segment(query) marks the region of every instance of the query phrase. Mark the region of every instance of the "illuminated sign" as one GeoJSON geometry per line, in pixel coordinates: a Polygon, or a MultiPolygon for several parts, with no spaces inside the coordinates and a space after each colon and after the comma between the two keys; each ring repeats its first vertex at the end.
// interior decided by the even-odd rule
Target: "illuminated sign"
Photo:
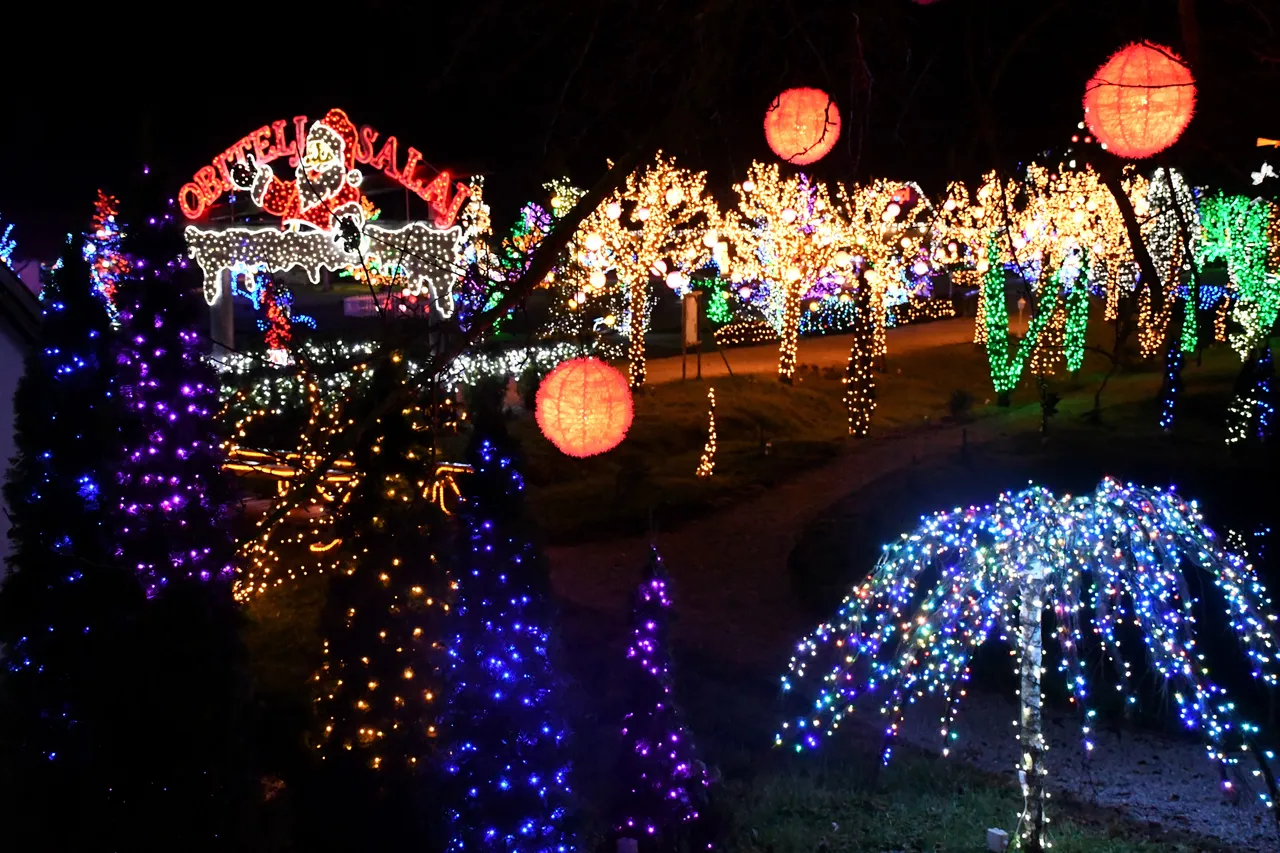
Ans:
{"type": "Polygon", "coordinates": [[[189,254],[204,273],[204,295],[209,306],[219,302],[222,273],[251,272],[261,269],[277,272],[299,267],[313,284],[319,281],[321,270],[340,271],[363,265],[376,265],[407,296],[425,296],[430,307],[446,318],[453,314],[452,284],[465,268],[460,258],[462,229],[458,226],[442,231],[422,222],[412,222],[396,228],[385,228],[375,223],[364,225],[359,248],[349,252],[330,232],[317,230],[285,231],[272,227],[203,230],[191,225],[184,230],[189,254]]]}
{"type": "Polygon", "coordinates": [[[204,295],[210,306],[222,299],[224,275],[300,269],[316,284],[322,271],[359,271],[368,279],[374,270],[383,284],[410,298],[426,297],[429,309],[447,318],[453,314],[452,286],[464,270],[464,229],[455,223],[465,203],[481,207],[479,184],[452,183],[451,175],[443,170],[427,183],[417,178],[422,155],[410,146],[403,166],[398,161],[396,138],[387,137],[375,154],[379,133],[366,125],[358,130],[342,109],[332,109],[308,126],[306,117],[262,127],[222,153],[212,164],[201,168],[178,196],[185,216],[195,219],[230,188],[245,193],[262,211],[280,218],[280,225],[210,229],[190,225],[184,230],[189,253],[204,273],[204,295]],[[379,169],[424,199],[432,211],[431,222],[415,221],[394,228],[375,222],[377,210],[362,192],[363,176],[357,163],[379,169]],[[269,163],[287,157],[294,170],[292,178],[280,178],[269,163]]]}
{"type": "Polygon", "coordinates": [[[430,206],[436,226],[445,229],[454,223],[470,190],[467,184],[454,181],[449,171],[440,171],[432,176],[426,175],[421,152],[411,146],[407,147],[403,162],[400,158],[398,139],[394,136],[381,137],[380,133],[369,125],[360,126],[357,132],[341,110],[331,110],[326,117],[310,125],[306,116],[298,116],[290,120],[277,120],[244,136],[196,172],[192,179],[180,189],[177,201],[187,219],[197,219],[225,193],[237,189],[232,171],[236,165],[260,164],[264,166],[282,158],[287,158],[290,168],[297,170],[306,156],[312,134],[322,129],[336,113],[351,128],[344,159],[378,170],[417,195],[430,206]]]}

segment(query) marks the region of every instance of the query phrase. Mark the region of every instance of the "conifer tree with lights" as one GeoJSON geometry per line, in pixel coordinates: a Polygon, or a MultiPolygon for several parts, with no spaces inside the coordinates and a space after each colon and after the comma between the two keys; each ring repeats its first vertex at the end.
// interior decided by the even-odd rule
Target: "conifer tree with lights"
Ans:
{"type": "Polygon", "coordinates": [[[135,705],[128,692],[140,682],[129,644],[129,627],[147,603],[133,573],[114,557],[114,474],[125,457],[120,432],[124,411],[116,391],[110,320],[78,242],[68,242],[63,259],[44,282],[42,341],[29,355],[15,398],[16,454],[5,481],[12,547],[0,596],[0,643],[4,648],[4,671],[0,683],[0,823],[7,843],[21,850],[95,849],[99,839],[115,828],[125,793],[114,786],[120,761],[130,761],[139,721],[164,710],[135,705]],[[66,819],[66,809],[74,808],[75,820],[66,819]]]}
{"type": "Polygon", "coordinates": [[[449,649],[447,736],[451,747],[443,758],[449,823],[447,849],[453,853],[522,850],[562,853],[575,849],[575,840],[567,824],[570,805],[568,731],[556,705],[558,683],[551,659],[551,610],[548,599],[549,581],[545,557],[535,545],[525,510],[519,458],[505,428],[495,387],[482,389],[476,396],[475,431],[466,457],[474,470],[465,482],[458,551],[458,594],[454,630],[449,649]]]}
{"type": "Polygon", "coordinates": [[[618,778],[622,786],[615,808],[615,831],[618,837],[635,839],[642,851],[705,850],[713,846],[705,814],[711,780],[675,701],[668,635],[668,620],[671,607],[666,569],[655,547],[633,598],[632,637],[627,653],[631,678],[628,684],[630,711],[624,716],[618,778]]]}
{"type": "MultiPolygon", "coordinates": [[[[430,501],[432,468],[429,449],[422,444],[431,432],[416,388],[406,383],[402,359],[395,354],[376,367],[370,391],[356,405],[373,407],[390,396],[396,401],[372,421],[372,427],[353,453],[359,480],[344,499],[332,526],[341,552],[322,619],[323,663],[315,678],[315,704],[319,733],[312,743],[329,774],[335,819],[322,828],[327,844],[338,839],[339,849],[362,849],[390,843],[423,847],[433,835],[431,781],[443,700],[441,673],[444,662],[444,640],[452,593],[443,513],[430,501]]],[[[358,422],[372,413],[350,412],[358,422]]]]}
{"type": "Polygon", "coordinates": [[[139,845],[148,834],[156,848],[213,849],[235,842],[257,792],[248,746],[250,699],[246,650],[240,636],[242,618],[232,596],[234,544],[230,529],[236,495],[223,466],[217,425],[218,379],[203,356],[203,342],[195,329],[201,312],[194,294],[172,280],[122,280],[115,295],[121,331],[114,344],[118,394],[127,412],[121,432],[126,452],[114,476],[113,544],[117,561],[134,575],[148,601],[134,627],[137,659],[154,677],[143,679],[131,701],[137,707],[174,709],[145,720],[146,736],[132,747],[133,760],[119,767],[119,788],[135,791],[132,822],[123,841],[139,845]]]}

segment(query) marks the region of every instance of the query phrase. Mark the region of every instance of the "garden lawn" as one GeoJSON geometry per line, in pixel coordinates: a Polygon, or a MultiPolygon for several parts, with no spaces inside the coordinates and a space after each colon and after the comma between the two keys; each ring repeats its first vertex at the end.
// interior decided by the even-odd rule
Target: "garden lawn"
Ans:
{"type": "MultiPolygon", "coordinates": [[[[654,525],[665,529],[820,464],[848,447],[847,412],[843,399],[843,369],[801,366],[790,387],[767,375],[719,377],[712,381],[677,382],[647,387],[635,396],[635,419],[625,442],[606,455],[583,460],[566,457],[541,435],[530,413],[517,418],[511,427],[523,444],[533,511],[548,542],[561,543],[637,533],[654,525]],[[706,479],[693,476],[707,441],[707,387],[715,387],[717,446],[714,475],[706,479]]],[[[991,395],[984,354],[966,343],[889,358],[887,373],[877,374],[877,405],[872,428],[878,434],[901,431],[949,417],[953,392],[981,404],[991,395]]]]}

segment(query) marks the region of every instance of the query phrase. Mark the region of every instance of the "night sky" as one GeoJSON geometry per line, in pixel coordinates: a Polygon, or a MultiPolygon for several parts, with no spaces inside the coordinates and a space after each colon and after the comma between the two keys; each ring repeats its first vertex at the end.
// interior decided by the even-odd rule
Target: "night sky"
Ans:
{"type": "MultiPolygon", "coordinates": [[[[61,22],[34,17],[4,60],[11,99],[11,130],[1,141],[8,178],[0,188],[0,219],[17,223],[18,256],[49,258],[70,228],[84,227],[98,185],[123,196],[134,188],[144,162],[152,168],[151,185],[173,193],[216,154],[257,126],[303,114],[314,120],[333,106],[421,151],[433,165],[488,175],[486,190],[500,228],[542,182],[564,174],[586,187],[633,146],[676,154],[687,164],[708,170],[713,193],[741,177],[752,158],[769,159],[760,123],[771,98],[787,86],[808,85],[826,89],[840,104],[845,129],[835,151],[812,169],[823,179],[851,181],[874,176],[914,179],[935,193],[951,178],[971,180],[996,163],[1010,169],[1051,149],[1059,156],[1080,119],[1084,82],[1110,53],[1132,39],[1148,38],[1188,53],[1177,0],[942,0],[923,6],[904,0],[797,3],[793,0],[637,0],[515,3],[481,0],[448,6],[381,1],[324,11],[218,7],[180,27],[104,19],[92,38],[60,36],[61,22]]],[[[1198,181],[1240,190],[1268,152],[1254,149],[1255,136],[1280,136],[1280,11],[1275,2],[1199,0],[1199,114],[1167,157],[1198,181]]]]}

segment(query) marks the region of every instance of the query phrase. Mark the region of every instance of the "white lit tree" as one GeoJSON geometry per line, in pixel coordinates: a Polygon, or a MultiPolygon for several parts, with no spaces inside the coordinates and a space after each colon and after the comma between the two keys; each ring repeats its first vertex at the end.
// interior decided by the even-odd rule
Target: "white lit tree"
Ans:
{"type": "Polygon", "coordinates": [[[1252,566],[1223,545],[1204,522],[1197,506],[1173,493],[1106,480],[1090,496],[1061,498],[1040,487],[1000,496],[994,505],[936,514],[886,549],[873,574],[846,598],[834,620],[823,624],[797,644],[782,688],[804,695],[808,712],[783,726],[775,741],[803,753],[836,732],[862,694],[879,690],[886,727],[885,761],[907,709],[927,694],[943,699],[944,756],[957,736],[954,719],[969,677],[972,654],[988,640],[998,639],[1014,647],[1020,683],[1019,776],[1026,803],[1018,825],[1022,848],[1038,853],[1050,845],[1045,811],[1046,741],[1041,730],[1043,636],[1047,626],[1062,650],[1060,668],[1082,717],[1084,750],[1093,750],[1094,715],[1084,657],[1091,644],[1115,664],[1116,690],[1129,702],[1136,702],[1133,674],[1143,661],[1130,647],[1144,645],[1147,664],[1170,689],[1183,724],[1204,734],[1209,758],[1228,790],[1239,755],[1252,753],[1264,784],[1259,797],[1272,809],[1278,791],[1265,752],[1256,748],[1257,728],[1241,718],[1224,688],[1210,678],[1197,628],[1198,597],[1192,593],[1196,577],[1207,579],[1224,599],[1227,624],[1240,643],[1254,678],[1271,688],[1280,682],[1275,613],[1252,566]]]}

